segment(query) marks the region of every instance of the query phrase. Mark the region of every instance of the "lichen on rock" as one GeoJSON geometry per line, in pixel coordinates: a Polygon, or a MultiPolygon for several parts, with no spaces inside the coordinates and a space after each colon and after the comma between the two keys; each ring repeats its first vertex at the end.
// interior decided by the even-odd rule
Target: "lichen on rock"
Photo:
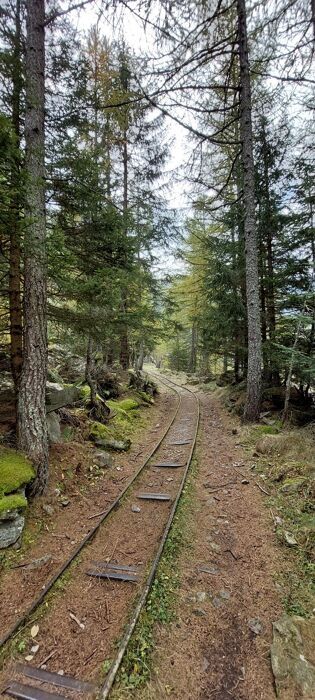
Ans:
{"type": "Polygon", "coordinates": [[[283,614],[281,618],[273,624],[273,642],[271,648],[271,661],[278,697],[282,700],[294,700],[298,697],[308,700],[315,697],[315,617],[308,620],[301,617],[283,614]]]}

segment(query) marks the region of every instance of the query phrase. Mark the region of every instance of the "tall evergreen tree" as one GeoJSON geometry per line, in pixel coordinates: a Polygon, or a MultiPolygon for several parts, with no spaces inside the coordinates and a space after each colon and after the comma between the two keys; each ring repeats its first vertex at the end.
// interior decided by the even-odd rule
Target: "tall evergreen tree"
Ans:
{"type": "Polygon", "coordinates": [[[20,448],[26,452],[36,467],[36,476],[31,489],[32,496],[45,490],[48,478],[48,449],[45,398],[47,363],[46,283],[46,232],[45,209],[45,172],[44,155],[45,149],[44,126],[45,84],[45,0],[27,0],[26,81],[25,137],[26,147],[25,175],[26,179],[26,202],[25,206],[26,222],[24,250],[24,350],[18,402],[18,443],[20,448]]]}

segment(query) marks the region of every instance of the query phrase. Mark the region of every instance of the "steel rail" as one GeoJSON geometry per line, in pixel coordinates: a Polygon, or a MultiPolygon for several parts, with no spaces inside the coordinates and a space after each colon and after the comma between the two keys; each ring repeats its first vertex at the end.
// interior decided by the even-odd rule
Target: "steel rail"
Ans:
{"type": "MultiPolygon", "coordinates": [[[[140,615],[144,607],[157,571],[158,566],[175,516],[179,501],[183,491],[194,452],[198,432],[200,416],[200,407],[199,400],[194,391],[178,384],[173,381],[155,374],[151,373],[154,377],[158,379],[168,387],[168,382],[179,388],[192,394],[195,398],[197,406],[197,416],[195,432],[192,440],[192,444],[185,468],[176,498],[173,504],[158,550],[152,564],[144,587],[139,600],[133,613],[132,619],[128,624],[123,637],[119,645],[116,657],[109,671],[105,681],[98,695],[99,700],[107,700],[116,678],[119,669],[127,649],[140,615]]],[[[181,394],[175,388],[176,393],[181,394]]]]}
{"type": "Polygon", "coordinates": [[[178,414],[181,404],[182,399],[176,389],[172,389],[176,393],[179,399],[173,416],[162,436],[149,455],[132,477],[129,480],[124,488],[115,499],[108,508],[92,530],[81,540],[75,549],[50,579],[26,610],[0,639],[0,649],[26,624],[30,617],[44,600],[47,594],[58,580],[74,561],[81,552],[87,543],[91,541],[98,531],[100,527],[113,511],[119,507],[121,499],[124,497],[129,489],[142,472],[150,460],[157,451],[170,430],[178,414]]]}

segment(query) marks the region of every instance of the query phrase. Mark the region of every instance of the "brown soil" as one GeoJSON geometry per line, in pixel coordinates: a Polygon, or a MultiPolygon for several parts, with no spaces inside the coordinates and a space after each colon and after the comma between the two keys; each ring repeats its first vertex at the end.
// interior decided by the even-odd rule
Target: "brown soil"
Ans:
{"type": "Polygon", "coordinates": [[[93,456],[96,451],[94,446],[88,442],[66,443],[53,446],[50,453],[51,477],[47,495],[36,500],[29,511],[21,549],[17,551],[9,550],[3,554],[0,566],[0,638],[29,606],[34,598],[51,578],[83,538],[97,523],[98,518],[91,517],[107,509],[123,489],[125,484],[146,458],[160,438],[177,404],[177,397],[162,388],[154,406],[146,409],[145,426],[137,430],[130,450],[124,454],[113,453],[114,467],[108,470],[94,470],[93,465],[93,456]],[[48,555],[52,558],[49,561],[33,569],[20,564],[28,564],[48,555]],[[60,487],[63,497],[69,499],[69,505],[62,506],[55,490],[60,487]],[[48,515],[43,509],[47,503],[53,507],[53,515],[48,515]],[[149,420],[151,428],[146,427],[149,420]]]}
{"type": "MultiPolygon", "coordinates": [[[[162,468],[153,467],[157,462],[169,460],[185,464],[191,445],[169,446],[173,440],[192,438],[197,417],[196,402],[193,396],[185,393],[174,423],[161,447],[124,499],[119,507],[101,527],[93,540],[83,551],[70,573],[70,578],[64,582],[64,586],[51,596],[48,608],[42,610],[38,620],[39,632],[36,638],[39,648],[33,663],[41,664],[48,655],[54,653],[47,664],[50,671],[63,670],[64,674],[95,681],[98,685],[102,674],[101,669],[104,660],[114,656],[116,641],[121,635],[131,610],[136,600],[148,566],[156,552],[168,518],[172,503],[177,493],[182,476],[182,469],[162,468]],[[139,568],[139,583],[135,584],[104,580],[88,576],[87,571],[92,568],[101,570],[92,563],[109,561],[139,568]],[[172,501],[164,502],[141,501],[135,496],[142,491],[160,491],[169,493],[172,501]],[[132,505],[140,506],[140,512],[132,512],[132,505]]],[[[15,676],[15,658],[7,660],[0,682],[4,687],[9,679],[15,676]]],[[[28,654],[33,643],[28,629],[25,636],[27,641],[23,656],[28,654]]],[[[165,397],[164,413],[170,418],[169,398],[165,397]]],[[[62,691],[71,698],[71,693],[62,691]]]]}
{"type": "Polygon", "coordinates": [[[232,435],[232,429],[237,427],[237,421],[226,414],[218,401],[209,395],[200,392],[201,408],[201,422],[197,453],[198,467],[193,504],[189,519],[191,530],[191,546],[182,553],[180,560],[181,582],[178,596],[176,624],[161,627],[157,632],[156,649],[152,663],[152,679],[144,691],[130,694],[140,700],[171,698],[177,700],[276,700],[269,657],[273,621],[281,615],[282,609],[272,574],[286,567],[285,556],[277,545],[270,515],[263,502],[264,496],[256,486],[250,462],[239,444],[239,435],[232,435]],[[258,620],[262,623],[262,633],[257,635],[249,629],[249,620],[258,620]],[[209,573],[199,571],[201,567],[208,567],[209,573]],[[243,479],[249,480],[249,484],[242,483],[243,479]]]}

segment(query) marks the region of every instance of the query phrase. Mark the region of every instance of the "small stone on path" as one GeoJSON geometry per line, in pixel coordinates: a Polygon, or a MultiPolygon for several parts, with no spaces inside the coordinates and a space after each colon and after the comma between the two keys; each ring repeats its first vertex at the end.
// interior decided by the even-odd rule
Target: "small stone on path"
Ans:
{"type": "Polygon", "coordinates": [[[263,630],[263,626],[260,620],[258,618],[256,619],[250,619],[248,622],[248,626],[250,630],[251,631],[256,635],[257,635],[261,634],[263,630]]]}
{"type": "Polygon", "coordinates": [[[223,602],[221,598],[219,597],[215,597],[212,599],[212,603],[215,608],[218,608],[222,606],[223,604],[223,602]]]}
{"type": "Polygon", "coordinates": [[[222,552],[221,551],[221,549],[220,545],[212,541],[210,541],[209,544],[212,550],[218,553],[222,552]]]}
{"type": "Polygon", "coordinates": [[[54,513],[55,512],[53,507],[49,504],[46,504],[46,503],[42,505],[42,509],[47,515],[52,516],[54,513]]]}
{"type": "Polygon", "coordinates": [[[284,532],[284,536],[286,543],[290,546],[297,546],[297,541],[293,535],[287,531],[284,532]]]}
{"type": "Polygon", "coordinates": [[[207,499],[206,504],[207,506],[211,507],[216,506],[216,502],[214,498],[211,495],[211,497],[207,499]]]}
{"type": "Polygon", "coordinates": [[[205,617],[207,614],[204,610],[200,608],[197,608],[192,611],[194,615],[202,617],[205,617]]]}
{"type": "Polygon", "coordinates": [[[113,465],[113,459],[112,455],[108,452],[104,451],[99,451],[101,452],[97,452],[94,456],[94,459],[99,467],[102,468],[111,468],[113,465]]]}
{"type": "Polygon", "coordinates": [[[207,658],[205,656],[202,661],[202,672],[206,672],[208,669],[210,664],[207,658]]]}
{"type": "Polygon", "coordinates": [[[138,506],[134,504],[131,507],[131,511],[137,513],[139,513],[141,510],[142,509],[138,506]]]}
{"type": "Polygon", "coordinates": [[[215,575],[215,574],[219,573],[219,568],[214,566],[208,567],[204,566],[206,567],[201,567],[199,570],[199,572],[215,575]]]}
{"type": "Polygon", "coordinates": [[[202,591],[195,593],[195,601],[201,603],[206,601],[207,597],[207,593],[203,591],[202,591]]]}

